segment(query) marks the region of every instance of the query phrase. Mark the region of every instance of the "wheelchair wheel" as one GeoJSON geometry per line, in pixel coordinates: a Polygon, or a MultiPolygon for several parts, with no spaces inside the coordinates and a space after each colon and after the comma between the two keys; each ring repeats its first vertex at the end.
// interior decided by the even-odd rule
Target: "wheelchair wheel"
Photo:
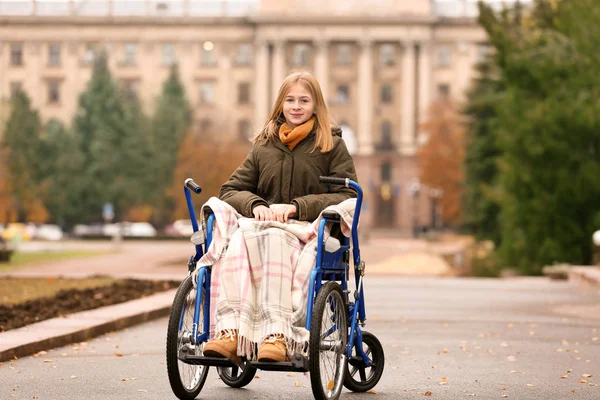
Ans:
{"type": "MultiPolygon", "coordinates": [[[[202,344],[191,345],[191,338],[196,295],[196,291],[193,287],[192,276],[188,276],[180,285],[173,302],[167,330],[166,357],[168,376],[173,393],[180,399],[185,400],[195,399],[200,392],[206,380],[209,367],[200,365],[192,365],[181,362],[178,358],[178,352],[184,345],[189,348],[188,354],[202,355],[202,344]]],[[[202,306],[199,321],[203,320],[204,310],[202,306]]]]}
{"type": "Polygon", "coordinates": [[[341,287],[335,282],[329,282],[321,287],[316,299],[311,320],[311,327],[309,349],[309,365],[312,391],[316,400],[334,400],[339,398],[343,385],[346,360],[346,347],[348,332],[347,324],[346,305],[341,287]]]}
{"type": "Polygon", "coordinates": [[[372,360],[372,366],[366,366],[362,358],[356,352],[356,348],[353,346],[351,356],[346,365],[346,369],[344,382],[344,386],[348,389],[354,392],[365,392],[376,386],[382,376],[385,362],[383,348],[376,336],[363,330],[362,335],[363,342],[362,348],[366,355],[372,360]]]}
{"type": "Polygon", "coordinates": [[[218,367],[217,370],[219,376],[224,383],[229,386],[233,388],[241,388],[249,384],[253,380],[256,373],[256,368],[251,366],[244,360],[241,365],[229,368],[218,367]]]}

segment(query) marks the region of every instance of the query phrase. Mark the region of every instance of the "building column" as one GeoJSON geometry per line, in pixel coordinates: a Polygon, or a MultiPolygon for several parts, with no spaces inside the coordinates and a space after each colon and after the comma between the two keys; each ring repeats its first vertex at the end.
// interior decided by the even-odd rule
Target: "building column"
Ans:
{"type": "Polygon", "coordinates": [[[358,90],[355,95],[358,99],[358,144],[357,153],[360,155],[369,155],[373,153],[373,147],[372,143],[373,133],[373,109],[374,105],[373,98],[373,67],[372,42],[368,40],[364,40],[359,43],[361,48],[359,59],[359,75],[358,90]]]}
{"type": "Polygon", "coordinates": [[[404,42],[403,45],[404,46],[402,60],[401,116],[400,127],[400,153],[406,155],[413,155],[415,148],[415,58],[415,44],[412,42],[404,42]]]}
{"type": "Polygon", "coordinates": [[[418,130],[417,144],[420,145],[427,139],[423,133],[421,126],[428,118],[428,110],[431,104],[432,94],[431,85],[433,77],[432,72],[431,55],[432,47],[429,42],[420,42],[419,61],[419,65],[418,69],[419,73],[419,98],[418,111],[419,115],[418,122],[419,127],[418,130]]]}
{"type": "Polygon", "coordinates": [[[270,103],[273,104],[277,97],[279,89],[282,83],[285,78],[286,67],[285,60],[285,47],[286,42],[280,39],[279,39],[274,42],[273,47],[272,76],[271,86],[272,90],[272,97],[270,103]]]}
{"type": "Polygon", "coordinates": [[[254,108],[254,130],[262,129],[268,117],[269,110],[269,106],[268,102],[269,98],[269,88],[268,81],[269,67],[268,63],[269,59],[268,48],[268,43],[264,40],[258,40],[254,42],[255,52],[255,70],[254,91],[255,95],[254,108]]]}
{"type": "Polygon", "coordinates": [[[315,76],[319,83],[326,103],[329,90],[329,45],[328,41],[324,40],[317,40],[315,43],[316,47],[315,70],[315,76]]]}

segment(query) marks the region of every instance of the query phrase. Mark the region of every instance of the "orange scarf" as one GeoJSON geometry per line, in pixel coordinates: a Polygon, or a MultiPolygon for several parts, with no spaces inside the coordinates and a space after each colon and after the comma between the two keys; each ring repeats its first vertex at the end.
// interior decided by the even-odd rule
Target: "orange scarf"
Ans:
{"type": "Polygon", "coordinates": [[[279,135],[280,139],[283,144],[287,145],[290,150],[293,150],[295,146],[303,140],[312,130],[314,126],[315,120],[314,116],[309,119],[309,120],[302,124],[292,129],[284,122],[279,129],[279,135]]]}

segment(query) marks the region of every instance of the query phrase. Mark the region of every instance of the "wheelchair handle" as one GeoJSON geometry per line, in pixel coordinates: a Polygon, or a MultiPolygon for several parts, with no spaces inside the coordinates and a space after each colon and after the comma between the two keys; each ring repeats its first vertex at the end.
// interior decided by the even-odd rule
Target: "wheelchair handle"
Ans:
{"type": "Polygon", "coordinates": [[[201,193],[202,189],[201,188],[192,178],[189,178],[185,180],[185,187],[186,187],[192,191],[197,194],[201,193]]]}
{"type": "Polygon", "coordinates": [[[322,183],[333,184],[342,185],[349,188],[350,180],[351,179],[345,178],[321,176],[320,176],[318,180],[322,183]]]}

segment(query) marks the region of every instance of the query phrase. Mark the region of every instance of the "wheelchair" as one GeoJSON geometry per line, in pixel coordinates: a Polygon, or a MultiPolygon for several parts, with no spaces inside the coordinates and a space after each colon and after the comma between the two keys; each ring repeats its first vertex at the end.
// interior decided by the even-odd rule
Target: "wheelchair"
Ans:
{"type": "Polygon", "coordinates": [[[166,359],[169,382],[173,392],[181,400],[195,399],[202,390],[211,366],[216,367],[220,379],[231,388],[242,388],[253,380],[257,370],[309,372],[313,396],[318,400],[334,400],[339,398],[343,386],[354,392],[365,392],[371,390],[379,381],[383,373],[385,360],[383,347],[375,335],[363,330],[366,318],[363,282],[366,264],[360,257],[357,228],[363,196],[361,187],[353,180],[331,177],[319,177],[322,183],[342,185],[353,188],[358,194],[350,239],[340,234],[340,216],[336,213],[325,212],[319,226],[316,265],[310,277],[307,305],[306,328],[309,332],[308,357],[297,355],[287,362],[261,362],[243,359],[239,365],[226,358],[206,357],[202,355],[203,344],[209,339],[210,287],[211,272],[210,267],[201,267],[197,274],[197,281],[193,282],[197,263],[210,245],[214,223],[214,215],[208,214],[205,233],[199,228],[192,200],[192,192],[200,193],[201,189],[190,177],[185,181],[184,192],[194,232],[192,240],[197,252],[188,259],[188,277],[181,282],[174,299],[167,328],[166,359]],[[354,289],[350,290],[348,286],[351,255],[354,266],[354,289]],[[331,236],[325,241],[325,229],[328,222],[331,227],[331,236]]]}

